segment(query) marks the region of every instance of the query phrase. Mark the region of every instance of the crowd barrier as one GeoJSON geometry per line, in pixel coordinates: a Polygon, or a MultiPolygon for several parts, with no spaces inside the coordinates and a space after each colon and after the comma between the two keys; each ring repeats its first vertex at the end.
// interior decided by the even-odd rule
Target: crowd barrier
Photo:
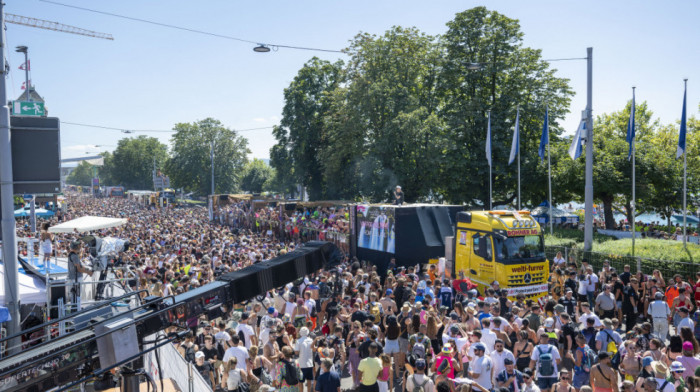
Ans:
{"type": "MultiPolygon", "coordinates": [[[[186,392],[212,391],[208,384],[194,367],[194,365],[186,361],[172,344],[166,344],[155,350],[148,352],[144,357],[144,368],[160,388],[160,376],[164,379],[170,378],[176,383],[179,390],[186,392]],[[157,350],[160,364],[160,372],[156,356],[157,350]]],[[[147,336],[146,341],[155,341],[157,334],[147,336]]],[[[150,348],[154,344],[144,344],[144,349],[150,348]]]]}

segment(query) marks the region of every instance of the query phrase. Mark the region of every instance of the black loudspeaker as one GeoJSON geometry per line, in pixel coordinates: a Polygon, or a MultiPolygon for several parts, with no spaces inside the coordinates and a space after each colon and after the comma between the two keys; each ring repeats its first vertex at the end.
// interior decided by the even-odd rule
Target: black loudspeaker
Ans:
{"type": "MultiPolygon", "coordinates": [[[[259,265],[259,268],[257,270],[257,274],[258,286],[261,293],[271,290],[275,287],[277,287],[273,285],[273,275],[271,270],[268,265],[259,265]]],[[[260,293],[256,293],[257,296],[260,293]]]]}
{"type": "Polygon", "coordinates": [[[228,201],[229,197],[228,195],[220,195],[219,198],[220,201],[228,201]]]}
{"type": "Polygon", "coordinates": [[[285,206],[285,211],[294,211],[296,208],[296,203],[286,203],[285,206]]]}
{"type": "Polygon", "coordinates": [[[64,306],[67,302],[67,299],[65,295],[67,290],[66,285],[65,287],[66,281],[64,280],[52,280],[50,295],[50,299],[51,309],[49,314],[51,319],[58,319],[58,302],[59,298],[63,298],[64,306]],[[60,285],[61,286],[56,286],[52,284],[60,285]]]}
{"type": "Polygon", "coordinates": [[[241,270],[225,274],[220,277],[219,280],[230,281],[229,292],[233,303],[239,303],[253,298],[257,295],[264,293],[260,289],[257,277],[257,269],[250,269],[255,266],[251,266],[241,270]]]}
{"type": "Polygon", "coordinates": [[[295,259],[293,252],[289,255],[284,255],[287,257],[276,261],[272,261],[269,268],[272,274],[273,287],[280,287],[305,275],[306,274],[298,274],[295,265],[295,259]]]}

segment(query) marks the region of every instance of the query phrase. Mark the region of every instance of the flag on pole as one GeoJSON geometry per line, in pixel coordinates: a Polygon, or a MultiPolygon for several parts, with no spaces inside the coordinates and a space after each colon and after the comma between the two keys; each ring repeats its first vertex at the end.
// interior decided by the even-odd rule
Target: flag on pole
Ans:
{"type": "Polygon", "coordinates": [[[516,115],[515,128],[512,141],[511,150],[508,165],[512,164],[515,160],[519,152],[519,108],[516,115]]]}
{"type": "Polygon", "coordinates": [[[538,153],[543,162],[545,158],[546,148],[548,142],[548,108],[546,108],[544,122],[542,131],[541,140],[538,153]]]}
{"type": "Polygon", "coordinates": [[[30,67],[30,60],[26,60],[28,61],[24,63],[19,66],[19,69],[22,70],[31,70],[30,67]]]}
{"type": "Polygon", "coordinates": [[[487,160],[490,167],[492,164],[492,159],[491,154],[492,156],[491,145],[491,125],[490,116],[490,112],[489,110],[488,117],[487,136],[485,149],[487,160]]]}
{"type": "Polygon", "coordinates": [[[626,140],[629,144],[628,161],[632,156],[633,145],[635,140],[635,99],[634,88],[633,90],[633,95],[630,113],[630,116],[628,120],[628,124],[626,140]]]}
{"type": "Polygon", "coordinates": [[[679,138],[677,150],[677,158],[681,157],[685,153],[686,147],[686,105],[687,85],[684,90],[684,94],[682,112],[681,118],[679,138]]]}
{"type": "Polygon", "coordinates": [[[586,133],[586,120],[582,119],[573,138],[570,146],[568,152],[571,158],[575,160],[581,156],[582,152],[583,140],[586,133]]]}
{"type": "MultiPolygon", "coordinates": [[[[21,86],[21,89],[24,90],[28,87],[26,85],[27,83],[28,82],[23,82],[21,86]]],[[[29,84],[31,87],[31,80],[29,80],[29,84]]]]}

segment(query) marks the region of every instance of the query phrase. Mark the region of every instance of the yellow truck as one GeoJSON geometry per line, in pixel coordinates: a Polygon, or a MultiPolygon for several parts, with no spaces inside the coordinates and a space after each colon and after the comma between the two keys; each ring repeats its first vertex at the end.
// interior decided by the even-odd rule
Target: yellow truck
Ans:
{"type": "Polygon", "coordinates": [[[478,285],[480,293],[497,280],[501,289],[507,290],[509,297],[514,297],[518,294],[524,294],[527,298],[536,299],[543,296],[548,290],[549,262],[545,257],[543,233],[539,225],[526,211],[491,210],[493,211],[465,211],[457,213],[454,247],[454,270],[458,276],[462,273],[474,283],[478,285]]]}

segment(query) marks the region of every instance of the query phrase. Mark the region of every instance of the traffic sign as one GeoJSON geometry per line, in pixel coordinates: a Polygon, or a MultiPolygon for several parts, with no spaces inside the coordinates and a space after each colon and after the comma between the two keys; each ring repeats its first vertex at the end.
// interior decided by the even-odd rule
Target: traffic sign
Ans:
{"type": "Polygon", "coordinates": [[[16,101],[15,101],[12,102],[13,109],[12,113],[13,115],[28,116],[45,116],[46,114],[44,104],[43,102],[16,101]]]}

